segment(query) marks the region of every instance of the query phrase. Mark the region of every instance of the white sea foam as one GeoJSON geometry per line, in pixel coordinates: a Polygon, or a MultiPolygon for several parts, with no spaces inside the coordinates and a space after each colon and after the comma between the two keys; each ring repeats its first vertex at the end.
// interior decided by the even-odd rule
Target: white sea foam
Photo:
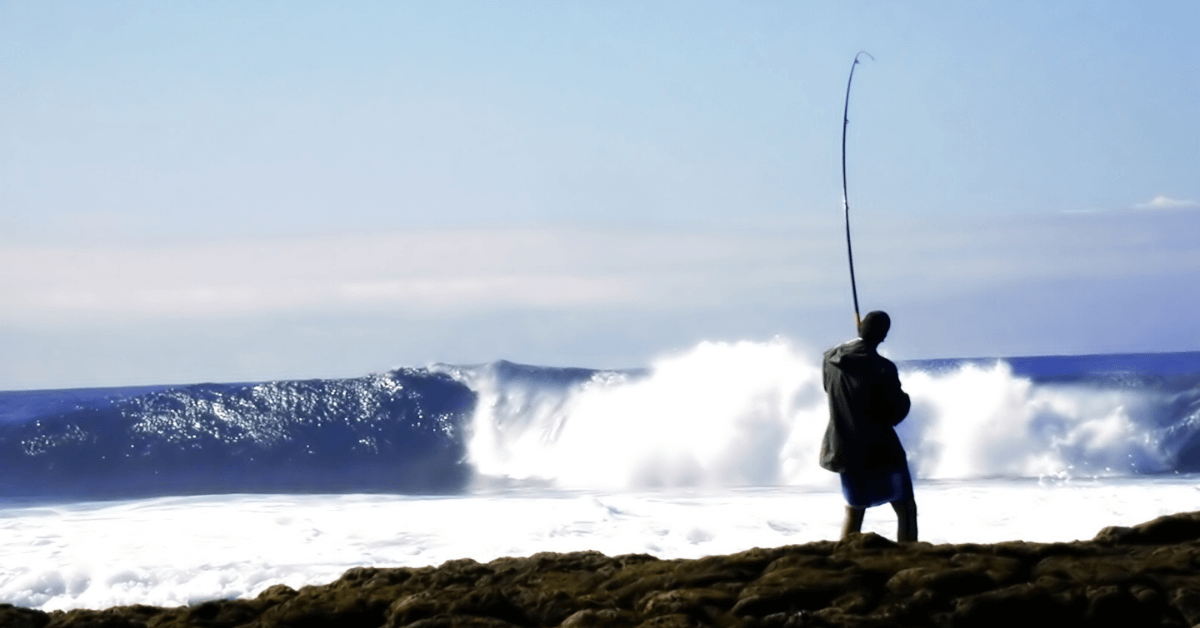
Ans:
{"type": "Polygon", "coordinates": [[[913,399],[913,410],[899,430],[917,477],[953,479],[984,477],[1055,477],[1107,476],[1165,472],[1173,467],[1169,452],[1164,449],[1147,406],[1153,391],[1103,388],[1079,384],[1036,385],[1028,379],[1015,376],[1005,362],[999,360],[989,366],[967,364],[941,375],[917,371],[906,373],[902,383],[913,399]]]}
{"type": "MultiPolygon", "coordinates": [[[[531,387],[481,378],[473,383],[480,396],[468,443],[468,459],[481,476],[547,482],[560,487],[644,489],[653,487],[768,486],[831,487],[835,477],[819,469],[815,461],[828,417],[818,355],[778,342],[703,343],[686,353],[658,361],[644,378],[605,374],[565,391],[531,387]]],[[[1104,390],[1082,385],[1038,385],[1014,374],[1006,363],[1000,361],[984,366],[969,364],[938,373],[910,369],[901,373],[902,384],[912,397],[913,411],[899,429],[915,474],[921,478],[960,479],[991,477],[1085,477],[1167,471],[1173,464],[1145,410],[1150,392],[1134,390],[1104,390]]]]}
{"type": "MultiPolygon", "coordinates": [[[[598,550],[607,554],[646,553],[666,558],[688,558],[833,538],[839,529],[843,503],[839,492],[777,487],[769,488],[618,492],[527,490],[446,498],[373,495],[246,495],[164,498],[104,503],[0,507],[0,602],[43,609],[100,608],[122,604],[182,605],[209,599],[254,596],[272,584],[283,583],[293,587],[330,582],[351,566],[424,566],[464,557],[485,561],[505,555],[522,556],[544,551],[598,550]]],[[[922,539],[934,542],[992,542],[1015,539],[1058,541],[1091,538],[1102,526],[1134,524],[1164,514],[1195,508],[1200,496],[1194,477],[1067,481],[991,480],[916,483],[922,539]]],[[[895,517],[889,508],[869,509],[864,528],[894,538],[895,517]]]]}
{"type": "Polygon", "coordinates": [[[468,459],[478,474],[523,480],[536,479],[567,487],[612,488],[647,488],[669,486],[753,486],[785,484],[829,485],[830,478],[813,465],[815,451],[809,446],[824,430],[825,402],[818,370],[803,355],[783,343],[702,343],[688,353],[658,361],[647,378],[629,378],[607,373],[564,393],[554,394],[484,379],[475,383],[480,399],[473,419],[468,459]]]}

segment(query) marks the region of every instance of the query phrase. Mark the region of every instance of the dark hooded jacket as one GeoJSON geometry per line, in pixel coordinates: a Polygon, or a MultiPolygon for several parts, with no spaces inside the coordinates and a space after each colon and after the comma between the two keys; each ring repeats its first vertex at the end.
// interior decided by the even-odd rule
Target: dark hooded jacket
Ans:
{"type": "Polygon", "coordinates": [[[895,365],[877,353],[875,346],[856,339],[831,349],[824,354],[823,371],[824,387],[829,397],[830,419],[821,447],[820,463],[823,468],[840,473],[870,470],[894,469],[907,463],[905,453],[893,427],[906,417],[910,408],[910,397],[902,390],[895,365]]]}

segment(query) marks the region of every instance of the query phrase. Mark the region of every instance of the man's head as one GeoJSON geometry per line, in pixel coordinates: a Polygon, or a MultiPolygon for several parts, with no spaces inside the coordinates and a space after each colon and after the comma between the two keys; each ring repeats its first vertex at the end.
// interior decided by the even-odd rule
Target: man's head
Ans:
{"type": "Polygon", "coordinates": [[[884,311],[871,311],[862,320],[859,327],[859,336],[867,343],[873,345],[878,345],[884,341],[890,328],[890,318],[884,311]]]}

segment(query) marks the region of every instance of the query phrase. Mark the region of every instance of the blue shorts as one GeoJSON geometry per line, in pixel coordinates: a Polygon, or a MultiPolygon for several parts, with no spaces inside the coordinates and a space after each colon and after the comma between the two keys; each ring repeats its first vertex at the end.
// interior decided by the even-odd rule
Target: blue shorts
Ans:
{"type": "Polygon", "coordinates": [[[872,507],[900,500],[905,497],[912,495],[912,482],[907,463],[897,468],[848,472],[840,474],[843,494],[848,505],[863,508],[872,507]]]}

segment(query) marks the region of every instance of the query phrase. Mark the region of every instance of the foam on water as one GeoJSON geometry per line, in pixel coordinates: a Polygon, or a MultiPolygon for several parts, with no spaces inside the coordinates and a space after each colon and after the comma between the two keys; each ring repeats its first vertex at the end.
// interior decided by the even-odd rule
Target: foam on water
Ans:
{"type": "MultiPolygon", "coordinates": [[[[452,497],[423,497],[388,495],[239,495],[165,498],[56,505],[0,507],[0,538],[5,539],[0,571],[0,602],[43,609],[98,608],[127,604],[181,605],[219,598],[252,597],[275,583],[297,587],[330,582],[353,566],[426,566],[466,557],[481,561],[551,551],[597,550],[607,554],[646,553],[665,558],[690,558],[834,538],[839,530],[843,503],[839,492],[771,486],[767,488],[617,492],[526,490],[452,497]]],[[[1048,542],[1090,538],[1105,525],[1131,525],[1165,514],[1198,508],[1197,478],[1172,476],[1071,481],[990,480],[916,482],[922,539],[934,542],[993,542],[1015,539],[1048,542]]],[[[894,538],[895,520],[890,508],[869,509],[863,529],[894,538]]]]}

